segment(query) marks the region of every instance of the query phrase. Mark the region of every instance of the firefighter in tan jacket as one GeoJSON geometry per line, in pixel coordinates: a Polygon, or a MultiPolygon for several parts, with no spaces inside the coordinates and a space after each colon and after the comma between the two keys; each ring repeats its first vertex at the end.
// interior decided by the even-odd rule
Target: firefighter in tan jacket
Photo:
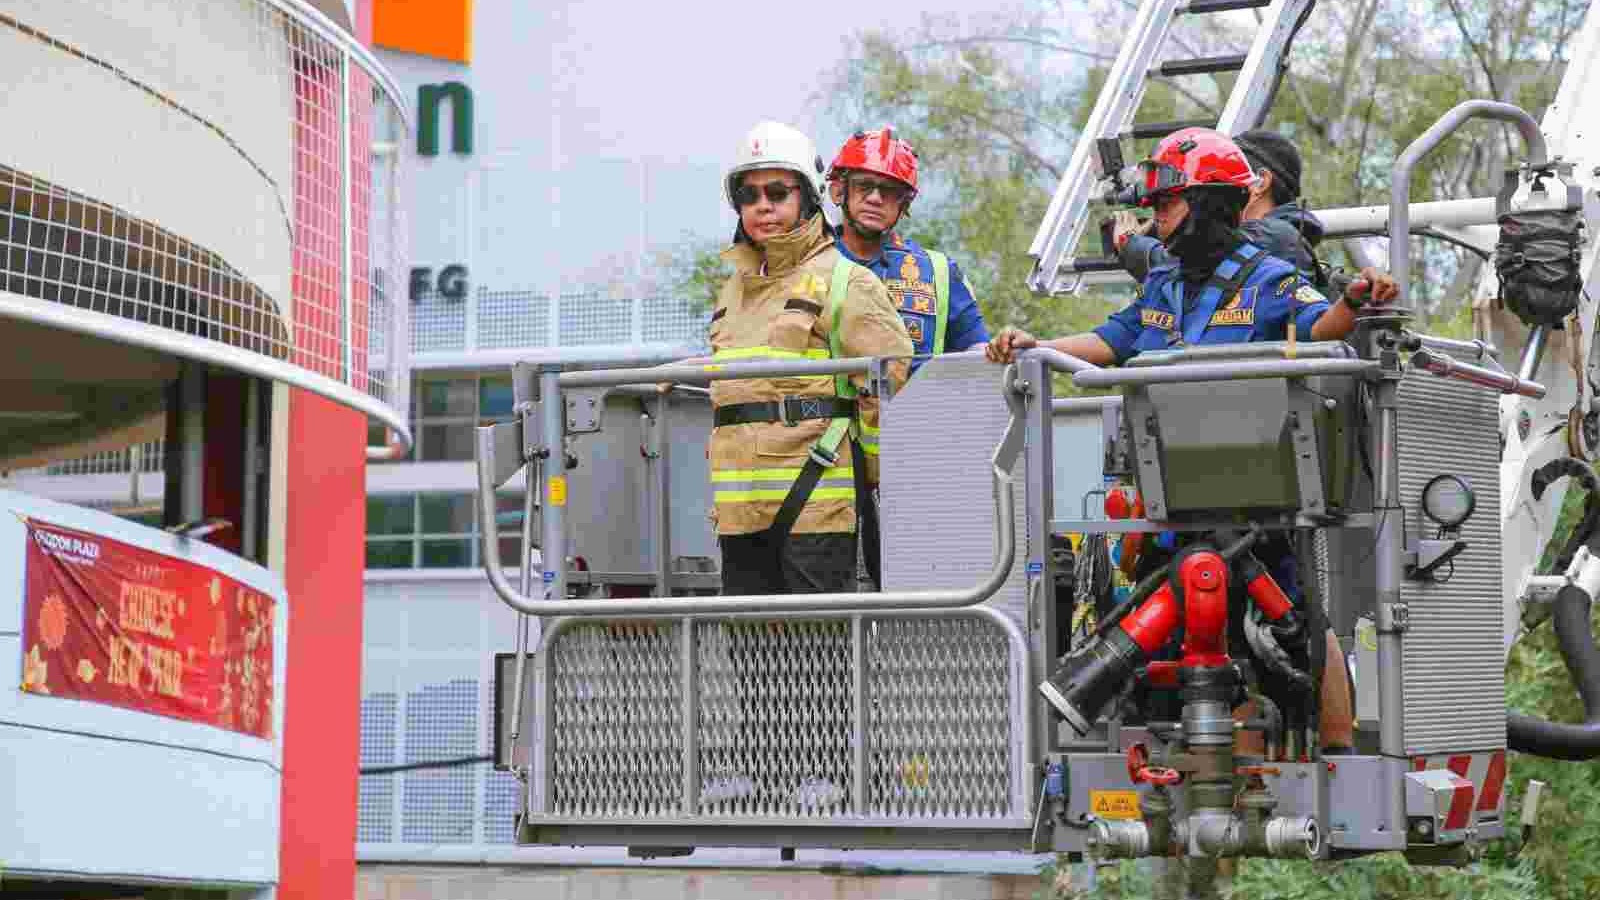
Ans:
{"type": "MultiPolygon", "coordinates": [[[[878,399],[864,395],[865,378],[824,376],[713,382],[714,427],[709,445],[715,521],[721,549],[723,590],[727,595],[851,591],[855,572],[856,490],[863,475],[875,482],[878,399]]],[[[897,357],[889,366],[890,379],[897,388],[906,378],[912,343],[879,278],[840,255],[821,209],[823,167],[811,141],[796,129],[768,121],[751,129],[724,181],[725,196],[740,217],[733,245],[722,254],[737,271],[720,290],[709,329],[714,361],[897,357]]]]}

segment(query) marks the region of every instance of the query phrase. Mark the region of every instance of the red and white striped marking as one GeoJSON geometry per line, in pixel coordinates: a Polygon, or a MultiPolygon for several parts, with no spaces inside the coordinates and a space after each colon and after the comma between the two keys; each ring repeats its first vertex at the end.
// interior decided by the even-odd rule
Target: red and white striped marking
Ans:
{"type": "Polygon", "coordinates": [[[1413,770],[1447,769],[1456,776],[1455,791],[1445,825],[1447,831],[1466,827],[1472,819],[1501,817],[1507,766],[1504,750],[1484,753],[1412,757],[1413,770]]]}

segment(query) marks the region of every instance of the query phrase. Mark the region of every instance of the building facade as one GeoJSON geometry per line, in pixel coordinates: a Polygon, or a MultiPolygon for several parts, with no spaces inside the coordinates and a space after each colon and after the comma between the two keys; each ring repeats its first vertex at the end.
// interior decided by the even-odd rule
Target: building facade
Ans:
{"type": "Polygon", "coordinates": [[[6,887],[87,897],[136,895],[141,889],[213,896],[339,897],[354,891],[364,491],[369,430],[401,448],[409,443],[404,356],[405,187],[397,150],[410,130],[404,94],[369,48],[372,4],[339,0],[19,0],[0,7],[0,72],[8,115],[0,140],[0,374],[0,497],[8,510],[0,542],[0,758],[13,813],[0,837],[6,887]]]}

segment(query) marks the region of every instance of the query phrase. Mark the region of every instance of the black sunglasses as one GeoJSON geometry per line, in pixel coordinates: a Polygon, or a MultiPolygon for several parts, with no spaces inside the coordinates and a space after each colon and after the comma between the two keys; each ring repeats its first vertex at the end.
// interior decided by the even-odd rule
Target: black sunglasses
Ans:
{"type": "Polygon", "coordinates": [[[800,190],[798,186],[779,181],[767,183],[760,187],[746,184],[740,185],[733,193],[734,199],[737,205],[742,207],[756,204],[763,193],[768,201],[774,204],[781,204],[794,192],[800,190]]]}
{"type": "Polygon", "coordinates": [[[849,186],[860,192],[863,198],[870,197],[874,191],[878,192],[885,201],[892,203],[898,203],[906,197],[909,191],[909,187],[901,182],[890,180],[882,180],[866,177],[853,177],[846,180],[849,186]]]}

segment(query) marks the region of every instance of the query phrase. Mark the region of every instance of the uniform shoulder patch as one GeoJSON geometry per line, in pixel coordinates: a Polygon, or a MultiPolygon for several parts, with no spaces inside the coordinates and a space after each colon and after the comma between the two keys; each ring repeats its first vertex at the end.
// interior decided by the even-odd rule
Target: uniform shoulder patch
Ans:
{"type": "Polygon", "coordinates": [[[1281,279],[1277,284],[1274,290],[1275,294],[1285,294],[1290,292],[1299,280],[1299,276],[1297,273],[1288,275],[1281,279]]]}
{"type": "Polygon", "coordinates": [[[1302,285],[1295,290],[1293,295],[1294,299],[1298,304],[1307,305],[1327,302],[1325,297],[1313,287],[1309,285],[1302,285]]]}

